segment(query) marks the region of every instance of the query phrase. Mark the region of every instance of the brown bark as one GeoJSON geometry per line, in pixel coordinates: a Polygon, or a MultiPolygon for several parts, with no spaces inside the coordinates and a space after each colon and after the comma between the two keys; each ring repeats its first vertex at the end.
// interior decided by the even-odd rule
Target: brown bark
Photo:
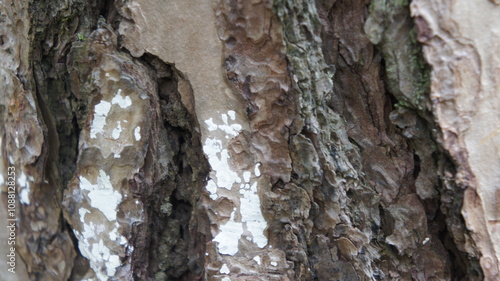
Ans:
{"type": "MultiPolygon", "coordinates": [[[[495,280],[498,273],[495,196],[495,173],[488,173],[497,163],[492,109],[497,108],[495,68],[488,63],[494,43],[483,36],[473,37],[475,21],[454,25],[467,11],[466,6],[444,2],[432,5],[423,0],[413,1],[411,18],[409,1],[318,0],[230,1],[143,0],[90,2],[53,0],[49,3],[7,1],[1,5],[2,72],[6,89],[0,100],[2,167],[15,166],[18,172],[18,250],[31,280],[478,280],[495,280]],[[485,150],[478,144],[491,143],[485,150]],[[441,19],[440,11],[450,11],[441,19]],[[483,158],[490,167],[479,164],[483,158]]],[[[496,5],[485,1],[480,9],[491,9],[493,19],[496,5]]]]}

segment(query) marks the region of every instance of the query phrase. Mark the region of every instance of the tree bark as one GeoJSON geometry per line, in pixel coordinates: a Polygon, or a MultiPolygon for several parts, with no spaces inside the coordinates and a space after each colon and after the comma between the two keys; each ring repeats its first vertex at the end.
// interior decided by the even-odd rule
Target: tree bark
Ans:
{"type": "MultiPolygon", "coordinates": [[[[17,230],[15,251],[30,280],[481,280],[499,279],[498,205],[500,168],[498,121],[499,98],[494,96],[499,84],[496,57],[500,8],[492,0],[474,4],[448,1],[317,0],[197,1],[184,0],[48,1],[8,1],[0,3],[1,74],[5,91],[0,100],[0,141],[5,205],[9,207],[9,186],[15,186],[17,230]],[[7,178],[8,167],[15,167],[15,179],[7,178]]],[[[6,280],[14,280],[11,273],[2,274],[6,280]]]]}

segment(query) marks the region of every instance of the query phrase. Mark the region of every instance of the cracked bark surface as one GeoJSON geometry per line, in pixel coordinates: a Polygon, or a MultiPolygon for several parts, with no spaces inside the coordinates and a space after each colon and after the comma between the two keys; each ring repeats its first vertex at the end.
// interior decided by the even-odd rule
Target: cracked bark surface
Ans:
{"type": "Polygon", "coordinates": [[[410,1],[276,0],[237,1],[219,0],[197,2],[181,0],[51,1],[3,1],[1,5],[1,69],[5,89],[0,98],[1,169],[14,165],[18,172],[18,227],[17,248],[31,280],[483,280],[498,279],[497,206],[497,118],[495,50],[497,5],[486,1],[477,7],[491,16],[481,21],[467,5],[448,1],[410,1]],[[489,24],[492,36],[478,35],[481,24],[489,24]]]}

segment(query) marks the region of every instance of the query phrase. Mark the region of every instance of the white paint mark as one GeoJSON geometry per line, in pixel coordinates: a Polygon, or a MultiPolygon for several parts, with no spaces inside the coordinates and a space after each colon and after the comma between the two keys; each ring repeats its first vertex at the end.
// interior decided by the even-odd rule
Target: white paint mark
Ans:
{"type": "Polygon", "coordinates": [[[252,259],[257,262],[258,266],[259,265],[261,264],[261,260],[260,256],[256,256],[252,259]]]}
{"type": "Polygon", "coordinates": [[[119,244],[122,245],[126,245],[124,244],[128,243],[128,240],[123,236],[120,236],[120,240],[119,244]]]}
{"type": "Polygon", "coordinates": [[[231,214],[230,220],[224,225],[220,226],[220,233],[212,240],[219,243],[218,247],[219,253],[223,254],[232,255],[236,254],[238,251],[238,242],[243,232],[242,224],[234,221],[235,210],[231,214]]]}
{"type": "Polygon", "coordinates": [[[276,267],[278,265],[277,262],[272,261],[271,263],[270,261],[270,265],[276,267]]]}
{"type": "Polygon", "coordinates": [[[241,178],[235,172],[231,170],[228,163],[229,155],[227,150],[222,148],[222,141],[215,139],[207,138],[203,147],[204,152],[208,157],[209,162],[212,168],[216,174],[216,183],[219,188],[225,188],[230,190],[234,183],[241,183],[241,178]],[[219,158],[218,153],[220,156],[219,158]]]}
{"type": "Polygon", "coordinates": [[[218,127],[219,129],[224,131],[228,136],[233,136],[233,137],[238,135],[242,128],[243,127],[239,124],[235,124],[231,125],[219,125],[218,127]]]}
{"type": "Polygon", "coordinates": [[[261,163],[257,163],[254,169],[254,173],[256,177],[260,177],[261,174],[260,169],[261,163]]]}
{"type": "MultiPolygon", "coordinates": [[[[235,124],[229,125],[228,122],[228,115],[236,117],[235,116],[235,111],[231,111],[226,114],[221,114],[221,117],[224,124],[218,125],[214,123],[213,118],[211,118],[205,121],[208,127],[207,129],[210,131],[214,131],[218,129],[224,131],[226,134],[225,138],[233,137],[238,135],[242,128],[243,127],[239,124],[235,124]]],[[[234,120],[232,117],[230,119],[234,120]]]]}
{"type": "Polygon", "coordinates": [[[117,234],[116,236],[115,230],[111,231],[109,234],[109,238],[113,241],[115,241],[117,238],[117,234]]]}
{"type": "Polygon", "coordinates": [[[113,139],[117,140],[118,138],[119,140],[120,135],[123,130],[121,126],[121,121],[117,121],[117,127],[112,131],[112,135],[113,139]]]}
{"type": "Polygon", "coordinates": [[[228,268],[226,264],[223,264],[220,270],[221,273],[224,274],[228,274],[230,273],[230,269],[228,268]]]}
{"type": "Polygon", "coordinates": [[[210,197],[213,201],[214,200],[218,198],[217,191],[217,187],[214,181],[213,180],[209,180],[207,183],[206,189],[210,193],[210,197]]]}
{"type": "Polygon", "coordinates": [[[20,146],[18,136],[19,135],[18,131],[16,131],[15,142],[16,147],[19,148],[20,148],[20,146]]]}
{"type": "Polygon", "coordinates": [[[220,280],[222,281],[232,281],[229,277],[225,277],[220,280]]]}
{"type": "Polygon", "coordinates": [[[243,184],[241,184],[240,187],[240,193],[243,194],[243,190],[241,189],[245,189],[250,190],[250,185],[247,183],[243,184]]]}
{"type": "Polygon", "coordinates": [[[110,221],[116,220],[116,209],[122,198],[121,194],[117,191],[113,189],[110,181],[110,177],[102,170],[100,170],[99,175],[97,179],[97,184],[91,184],[85,177],[81,176],[79,177],[80,181],[80,189],[91,191],[87,194],[90,199],[90,205],[94,208],[99,209],[106,217],[110,221]]]}
{"type": "Polygon", "coordinates": [[[263,217],[260,207],[260,200],[257,193],[257,182],[250,186],[250,190],[240,190],[240,193],[244,196],[240,200],[240,210],[242,221],[246,223],[246,229],[252,233],[253,238],[253,242],[257,244],[261,249],[268,244],[267,237],[263,234],[267,226],[267,223],[263,217]]]}
{"type": "Polygon", "coordinates": [[[121,157],[120,153],[114,153],[114,157],[115,159],[119,159],[121,157]]]}
{"type": "Polygon", "coordinates": [[[249,183],[250,179],[251,173],[247,171],[246,170],[243,174],[244,182],[249,183]]]}
{"type": "Polygon", "coordinates": [[[116,271],[116,267],[120,266],[120,261],[118,255],[111,255],[109,248],[104,245],[103,240],[99,240],[98,243],[94,243],[92,246],[91,252],[93,260],[91,262],[92,267],[96,273],[97,277],[101,280],[108,280],[108,276],[114,276],[116,271]],[[102,273],[99,264],[103,264],[101,263],[104,262],[107,276],[102,273]]]}
{"type": "MultiPolygon", "coordinates": [[[[83,231],[79,233],[73,230],[79,241],[78,246],[82,255],[89,259],[90,265],[96,273],[96,277],[100,280],[108,280],[110,276],[115,275],[116,267],[120,266],[120,261],[118,255],[111,254],[111,250],[105,245],[103,240],[99,238],[105,230],[105,226],[102,224],[95,225],[92,221],[88,224],[83,223],[83,231]],[[106,274],[102,274],[105,269],[106,274]]],[[[83,208],[79,210],[79,212],[82,221],[85,214],[91,212],[83,208]]]]}
{"type": "Polygon", "coordinates": [[[18,182],[19,186],[24,187],[26,186],[27,182],[27,178],[24,172],[22,171],[21,170],[20,176],[18,178],[18,182]]]}
{"type": "Polygon", "coordinates": [[[118,255],[110,255],[107,262],[106,263],[106,269],[108,276],[114,276],[116,271],[116,267],[120,266],[120,260],[118,255]]]}
{"type": "Polygon", "coordinates": [[[134,131],[135,140],[138,141],[142,140],[141,139],[141,135],[140,132],[141,128],[139,126],[135,128],[134,131]]]}
{"type": "Polygon", "coordinates": [[[31,204],[30,203],[29,194],[30,192],[28,188],[23,188],[19,193],[19,198],[21,203],[27,205],[31,204]]]}
{"type": "MultiPolygon", "coordinates": [[[[257,183],[251,186],[249,184],[251,176],[251,171],[245,171],[242,176],[245,183],[240,186],[240,192],[243,196],[240,200],[240,206],[241,222],[235,222],[234,217],[235,209],[231,215],[230,221],[220,227],[220,233],[212,240],[219,243],[218,247],[221,254],[235,255],[238,251],[238,242],[243,232],[242,226],[245,225],[247,231],[251,232],[251,237],[247,236],[247,239],[256,243],[258,247],[262,248],[266,246],[268,242],[267,238],[264,234],[267,224],[262,215],[260,208],[260,200],[257,194],[257,183]]],[[[229,167],[229,153],[223,146],[222,141],[214,138],[207,138],[203,147],[205,153],[212,168],[215,182],[207,184],[207,190],[212,194],[210,198],[218,198],[213,195],[217,192],[217,187],[231,190],[235,183],[241,183],[241,178],[229,167]]],[[[228,125],[228,115],[233,121],[236,117],[234,111],[228,111],[228,114],[221,114],[221,118],[224,124],[220,125],[214,124],[212,117],[204,122],[208,125],[208,131],[214,131],[218,129],[226,133],[225,138],[233,137],[240,133],[242,126],[238,124],[228,125]]],[[[256,164],[254,171],[257,176],[260,176],[260,164],[256,164]]]]}
{"type": "Polygon", "coordinates": [[[80,208],[79,211],[80,219],[83,225],[84,223],[85,225],[85,220],[84,220],[86,213],[90,213],[90,211],[88,209],[84,208],[80,208]]]}
{"type": "Polygon", "coordinates": [[[425,245],[430,239],[431,238],[427,237],[423,240],[422,244],[425,245]]]}
{"type": "Polygon", "coordinates": [[[117,93],[113,99],[111,100],[112,104],[118,104],[121,108],[125,108],[129,107],[132,103],[130,97],[128,96],[123,97],[122,94],[121,96],[122,90],[120,89],[118,89],[117,93]]]}
{"type": "Polygon", "coordinates": [[[213,122],[213,118],[211,118],[209,119],[204,121],[208,126],[208,128],[206,128],[210,131],[214,131],[217,130],[218,126],[213,122]]]}
{"type": "Polygon", "coordinates": [[[90,136],[95,139],[97,134],[99,133],[103,133],[104,126],[106,125],[106,118],[111,108],[111,104],[108,102],[104,101],[100,101],[100,103],[95,106],[94,111],[94,118],[91,125],[90,132],[90,136]]]}

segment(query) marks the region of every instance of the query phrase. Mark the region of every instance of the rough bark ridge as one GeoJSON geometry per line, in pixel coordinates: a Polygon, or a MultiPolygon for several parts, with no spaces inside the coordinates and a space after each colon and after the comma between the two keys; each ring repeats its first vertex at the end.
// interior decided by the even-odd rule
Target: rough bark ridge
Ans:
{"type": "MultiPolygon", "coordinates": [[[[310,131],[322,163],[324,172],[334,175],[330,180],[327,176],[318,190],[330,190],[338,197],[331,201],[340,203],[337,220],[313,234],[324,243],[317,249],[330,249],[330,253],[338,253],[338,258],[328,259],[328,251],[319,259],[318,276],[320,280],[335,276],[339,279],[394,278],[425,280],[450,278],[448,255],[439,240],[439,228],[433,227],[437,204],[426,204],[422,201],[438,194],[432,183],[424,189],[415,182],[418,172],[414,162],[414,148],[390,120],[389,115],[392,109],[391,98],[384,89],[380,54],[371,44],[363,31],[363,25],[369,13],[364,1],[333,1],[320,3],[317,8],[307,2],[276,6],[282,16],[289,56],[302,98],[304,115],[313,117],[309,123],[318,125],[310,131]],[[332,90],[328,73],[335,66],[332,90]],[[337,167],[329,168],[327,163],[335,163],[337,167]],[[340,116],[346,119],[340,123],[340,116]],[[331,267],[335,273],[327,271],[331,267]]],[[[434,166],[434,159],[426,158],[422,164],[434,166]]],[[[318,214],[328,213],[329,207],[318,214]]],[[[412,114],[407,114],[412,119],[418,118],[412,114]]],[[[322,256],[319,252],[310,256],[322,256]]],[[[431,174],[425,177],[436,177],[431,174]]]]}
{"type": "MultiPolygon", "coordinates": [[[[494,143],[498,136],[491,113],[495,105],[496,71],[488,65],[487,48],[497,47],[491,40],[473,41],[471,25],[452,25],[467,7],[443,1],[432,5],[424,0],[413,1],[412,8],[419,29],[415,29],[407,1],[281,0],[220,0],[195,2],[183,0],[52,1],[48,3],[37,1],[8,1],[1,5],[1,74],[6,84],[5,94],[0,97],[2,164],[17,166],[20,204],[18,249],[33,280],[460,280],[494,279],[498,274],[498,244],[494,233],[498,223],[496,179],[500,178],[492,168],[499,166],[494,143]],[[425,57],[434,71],[424,62],[417,39],[425,44],[425,57]],[[439,10],[451,11],[437,23],[439,10]],[[488,150],[474,148],[489,142],[488,150]],[[479,163],[484,157],[489,167],[479,163]],[[476,79],[465,79],[471,72],[476,79]]],[[[480,8],[497,12],[497,6],[485,1],[480,8]]]]}
{"type": "Polygon", "coordinates": [[[480,263],[486,280],[498,280],[500,273],[500,236],[498,235],[500,222],[499,197],[500,197],[499,176],[500,157],[498,153],[500,136],[498,127],[499,121],[498,109],[499,101],[497,97],[499,88],[498,67],[499,33],[500,9],[498,1],[478,1],[475,5],[450,1],[418,1],[412,3],[412,13],[419,28],[418,40],[424,44],[424,55],[433,68],[431,80],[433,112],[442,131],[442,143],[457,164],[458,170],[454,180],[460,188],[464,189],[462,213],[465,219],[467,228],[471,231],[471,236],[462,237],[459,233],[456,237],[462,238],[459,244],[463,249],[480,259],[480,263]]]}
{"type": "Polygon", "coordinates": [[[100,2],[96,4],[80,1],[44,3],[35,1],[18,4],[13,2],[2,7],[8,17],[3,26],[3,52],[13,60],[2,60],[2,71],[8,84],[14,84],[2,98],[2,117],[6,130],[2,138],[6,140],[3,150],[10,165],[15,165],[21,173],[18,180],[20,203],[19,250],[32,280],[80,280],[84,278],[113,279],[151,279],[156,272],[169,278],[178,278],[184,274],[189,281],[203,271],[202,259],[205,241],[198,227],[198,220],[204,221],[204,214],[197,214],[196,203],[209,167],[201,150],[199,133],[193,130],[197,120],[183,104],[177,91],[178,82],[183,83],[182,73],[152,57],[136,59],[117,49],[117,38],[113,30],[100,15],[107,16],[110,23],[118,17],[112,3],[100,2]],[[62,204],[68,224],[62,218],[62,204]]]}
{"type": "MultiPolygon", "coordinates": [[[[17,168],[19,197],[18,214],[19,223],[18,242],[19,253],[23,258],[32,279],[53,280],[67,280],[71,275],[76,253],[70,233],[61,217],[61,208],[62,192],[68,173],[74,166],[74,149],[77,139],[76,133],[71,123],[73,113],[69,106],[67,92],[61,74],[64,70],[65,47],[73,38],[79,19],[75,14],[81,14],[81,20],[89,16],[76,4],[70,8],[66,1],[54,1],[49,5],[40,2],[22,1],[9,1],[2,4],[2,74],[6,88],[2,97],[2,121],[6,126],[1,135],[6,141],[3,150],[9,163],[17,168]]],[[[88,13],[95,11],[96,7],[89,7],[88,13]]]]}

